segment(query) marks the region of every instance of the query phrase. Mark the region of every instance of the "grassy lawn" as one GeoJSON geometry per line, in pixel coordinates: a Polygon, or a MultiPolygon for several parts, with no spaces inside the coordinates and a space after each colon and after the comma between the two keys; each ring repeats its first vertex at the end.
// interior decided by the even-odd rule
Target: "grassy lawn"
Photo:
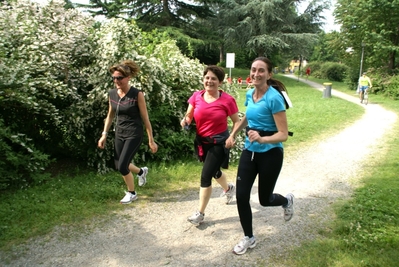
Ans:
{"type": "MultiPolygon", "coordinates": [[[[307,243],[291,252],[289,257],[280,258],[279,262],[286,266],[397,266],[399,243],[399,182],[398,178],[399,168],[399,141],[397,135],[399,128],[399,123],[381,148],[381,157],[374,157],[365,169],[362,187],[358,188],[351,199],[335,206],[336,218],[328,227],[328,231],[322,230],[323,239],[307,243]]],[[[128,208],[118,203],[126,188],[119,174],[114,172],[103,175],[72,168],[40,186],[22,188],[15,192],[2,192],[0,196],[0,250],[6,250],[12,246],[26,241],[30,238],[50,232],[55,226],[64,225],[78,229],[84,225],[89,225],[94,221],[105,221],[113,216],[115,212],[128,208]]],[[[282,80],[286,85],[294,107],[287,111],[289,130],[294,132],[294,136],[285,143],[286,153],[338,132],[360,117],[364,111],[361,107],[337,98],[322,99],[322,93],[292,79],[277,75],[276,78],[282,80]]],[[[151,182],[139,190],[140,200],[133,204],[139,206],[166,195],[171,196],[198,189],[198,182],[201,165],[193,160],[184,162],[175,162],[166,164],[148,163],[151,170],[149,177],[151,182]]],[[[379,104],[399,114],[399,107],[398,103],[377,95],[370,94],[370,102],[379,104]]],[[[240,110],[244,111],[245,89],[239,89],[238,103],[240,110]]],[[[354,91],[347,90],[345,85],[333,82],[333,88],[353,95],[354,91]]],[[[234,69],[234,73],[245,78],[249,71],[238,72],[234,69]]]]}

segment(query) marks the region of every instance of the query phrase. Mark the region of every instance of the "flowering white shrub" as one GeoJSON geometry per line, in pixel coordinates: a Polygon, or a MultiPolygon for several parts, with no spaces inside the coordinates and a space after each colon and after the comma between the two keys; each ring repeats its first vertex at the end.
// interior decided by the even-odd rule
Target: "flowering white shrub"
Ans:
{"type": "MultiPolygon", "coordinates": [[[[160,151],[155,155],[148,154],[144,145],[137,160],[144,159],[150,155],[155,159],[171,159],[184,156],[191,152],[192,134],[188,135],[181,131],[179,121],[187,107],[186,101],[193,91],[202,88],[201,78],[203,67],[198,61],[183,56],[174,42],[157,32],[150,34],[141,32],[134,22],[129,23],[120,19],[115,19],[102,23],[96,22],[91,18],[74,9],[64,10],[62,1],[51,1],[47,6],[40,6],[25,0],[10,3],[0,3],[0,74],[2,78],[0,82],[0,107],[3,117],[3,124],[7,131],[3,131],[0,137],[2,141],[11,140],[11,135],[23,135],[32,143],[24,153],[43,153],[56,157],[64,155],[84,161],[102,171],[108,170],[106,162],[112,157],[112,134],[107,144],[108,150],[98,150],[96,144],[102,130],[108,104],[107,93],[113,86],[108,68],[112,65],[126,59],[132,59],[141,66],[141,74],[132,81],[134,86],[144,91],[156,140],[160,145],[160,151]]],[[[15,140],[12,147],[7,146],[0,149],[14,150],[16,156],[21,150],[15,147],[15,140]]],[[[14,176],[30,174],[28,169],[14,176]]],[[[40,156],[40,165],[44,166],[44,157],[40,156]]]]}
{"type": "MultiPolygon", "coordinates": [[[[144,91],[155,138],[161,147],[156,155],[149,153],[146,145],[139,150],[137,161],[145,160],[151,157],[155,160],[170,160],[192,155],[192,142],[195,134],[193,128],[189,134],[182,131],[179,122],[187,108],[187,101],[194,90],[202,89],[202,74],[204,66],[197,60],[189,59],[182,54],[173,40],[168,39],[163,33],[154,32],[150,34],[142,32],[135,23],[119,19],[114,19],[100,23],[74,9],[64,10],[63,2],[51,1],[47,6],[39,6],[26,0],[22,0],[14,3],[2,3],[0,12],[0,73],[2,77],[0,84],[0,108],[3,115],[2,125],[7,129],[0,134],[1,141],[11,145],[0,146],[0,150],[17,154],[23,150],[23,162],[31,154],[31,161],[24,165],[26,170],[2,175],[19,178],[29,172],[32,166],[36,166],[40,169],[47,165],[52,157],[66,156],[79,159],[103,172],[113,166],[106,165],[113,153],[113,136],[109,135],[106,150],[99,150],[96,145],[101,133],[108,108],[108,91],[113,88],[109,67],[128,58],[136,61],[141,69],[139,76],[132,80],[132,85],[144,91]],[[28,142],[18,142],[11,136],[25,136],[28,142]]],[[[224,85],[223,90],[237,97],[235,87],[224,85]]],[[[15,163],[19,162],[18,157],[9,156],[5,161],[14,159],[15,163]]],[[[232,159],[236,160],[239,153],[232,150],[232,159]]],[[[9,164],[0,165],[0,174],[6,168],[9,164]]]]}
{"type": "Polygon", "coordinates": [[[89,37],[94,21],[75,10],[66,10],[62,7],[63,3],[51,2],[48,6],[42,7],[28,1],[2,2],[0,6],[0,74],[2,78],[0,82],[0,108],[2,116],[2,126],[6,130],[1,132],[0,138],[4,145],[1,149],[1,160],[5,163],[1,167],[2,179],[0,187],[16,184],[17,179],[22,182],[34,180],[37,173],[51,161],[45,154],[53,156],[60,153],[68,144],[67,140],[70,133],[64,124],[65,118],[71,117],[67,110],[71,103],[82,100],[82,95],[78,92],[81,78],[80,67],[89,63],[93,50],[89,37]],[[13,138],[16,136],[24,138],[13,138]]]}

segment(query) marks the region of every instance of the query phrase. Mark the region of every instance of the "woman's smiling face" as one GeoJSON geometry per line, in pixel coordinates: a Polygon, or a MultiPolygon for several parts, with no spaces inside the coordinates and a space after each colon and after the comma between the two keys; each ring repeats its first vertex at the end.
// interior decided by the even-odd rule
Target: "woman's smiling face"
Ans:
{"type": "Polygon", "coordinates": [[[267,83],[267,80],[269,80],[273,74],[269,73],[267,64],[263,61],[261,60],[257,60],[253,62],[251,67],[250,76],[252,80],[252,84],[255,85],[257,85],[267,83]]]}
{"type": "Polygon", "coordinates": [[[203,78],[203,83],[205,90],[218,90],[218,88],[222,83],[222,81],[219,81],[218,78],[213,72],[209,71],[208,71],[206,75],[203,78]]]}

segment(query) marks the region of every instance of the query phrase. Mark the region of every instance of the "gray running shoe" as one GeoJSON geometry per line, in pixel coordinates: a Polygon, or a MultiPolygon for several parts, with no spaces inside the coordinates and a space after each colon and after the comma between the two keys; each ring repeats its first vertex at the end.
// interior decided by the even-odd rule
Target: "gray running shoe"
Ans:
{"type": "Polygon", "coordinates": [[[235,192],[235,188],[234,184],[230,183],[228,185],[229,188],[225,193],[224,190],[220,196],[221,197],[226,197],[225,203],[228,204],[230,203],[233,198],[235,192]]]}
{"type": "Polygon", "coordinates": [[[148,169],[147,167],[143,167],[142,170],[143,170],[143,174],[142,175],[138,175],[138,185],[140,186],[144,186],[146,183],[146,177],[148,173],[148,169]]]}
{"type": "Polygon", "coordinates": [[[254,248],[256,245],[256,241],[255,236],[254,236],[250,238],[247,236],[246,236],[234,247],[233,252],[235,254],[240,255],[245,253],[246,252],[248,248],[254,248]]]}
{"type": "Polygon", "coordinates": [[[187,219],[189,222],[197,226],[199,226],[204,220],[204,218],[205,214],[200,213],[202,212],[196,211],[192,216],[187,219]]]}
{"type": "Polygon", "coordinates": [[[128,204],[138,199],[137,194],[133,194],[129,192],[125,192],[125,196],[124,197],[120,202],[122,204],[128,204]]]}
{"type": "Polygon", "coordinates": [[[294,214],[294,195],[291,193],[290,193],[286,195],[286,197],[288,200],[288,204],[285,206],[283,206],[284,212],[284,220],[287,221],[291,220],[294,214]]]}

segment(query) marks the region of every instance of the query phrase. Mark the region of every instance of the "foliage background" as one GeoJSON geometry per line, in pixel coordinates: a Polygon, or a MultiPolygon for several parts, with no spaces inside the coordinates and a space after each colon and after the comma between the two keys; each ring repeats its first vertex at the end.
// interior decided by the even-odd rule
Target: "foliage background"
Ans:
{"type": "MultiPolygon", "coordinates": [[[[156,142],[161,146],[157,154],[149,153],[147,144],[142,146],[135,159],[138,164],[146,160],[163,161],[193,156],[192,142],[195,132],[195,126],[187,133],[182,131],[179,122],[187,107],[187,100],[194,90],[201,89],[203,65],[198,61],[184,56],[174,42],[167,38],[166,34],[155,31],[151,33],[143,33],[134,22],[128,22],[122,19],[112,19],[104,23],[98,24],[91,18],[74,9],[65,10],[61,2],[53,1],[42,7],[28,1],[20,1],[1,4],[0,19],[0,73],[3,78],[0,83],[0,108],[2,116],[0,123],[0,155],[1,160],[0,169],[1,176],[0,189],[14,186],[18,187],[34,182],[41,182],[34,179],[53,159],[72,158],[85,163],[103,173],[113,167],[111,161],[113,136],[109,135],[105,151],[97,149],[97,142],[100,136],[108,107],[107,92],[114,87],[107,69],[112,65],[126,59],[131,59],[137,62],[141,69],[141,74],[131,84],[144,91],[156,142]]],[[[224,86],[225,90],[233,93],[231,86],[224,86]]]]}

